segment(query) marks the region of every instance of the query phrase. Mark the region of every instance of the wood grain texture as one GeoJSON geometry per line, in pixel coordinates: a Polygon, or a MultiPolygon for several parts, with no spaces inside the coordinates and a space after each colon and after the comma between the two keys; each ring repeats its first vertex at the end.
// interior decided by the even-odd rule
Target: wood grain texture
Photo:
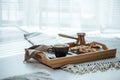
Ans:
{"type": "Polygon", "coordinates": [[[44,53],[40,54],[38,54],[33,58],[44,64],[47,65],[52,68],[56,68],[61,67],[68,64],[74,64],[81,63],[85,62],[98,60],[102,59],[111,58],[116,56],[116,49],[111,49],[102,51],[95,52],[87,53],[75,55],[71,56],[58,58],[50,59],[46,57],[44,53]]]}

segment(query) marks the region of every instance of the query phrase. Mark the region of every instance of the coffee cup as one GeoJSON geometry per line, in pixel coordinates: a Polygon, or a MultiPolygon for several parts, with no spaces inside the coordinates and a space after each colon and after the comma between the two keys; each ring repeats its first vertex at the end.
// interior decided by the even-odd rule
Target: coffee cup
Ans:
{"type": "Polygon", "coordinates": [[[47,48],[49,49],[46,51],[51,52],[55,53],[56,58],[57,57],[65,57],[69,50],[69,45],[67,44],[56,44],[51,47],[53,48],[47,48]]]}

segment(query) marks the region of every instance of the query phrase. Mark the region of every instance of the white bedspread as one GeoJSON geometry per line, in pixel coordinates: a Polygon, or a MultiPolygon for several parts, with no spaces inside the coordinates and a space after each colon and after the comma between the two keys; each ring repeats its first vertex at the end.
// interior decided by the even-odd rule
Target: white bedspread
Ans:
{"type": "MultiPolygon", "coordinates": [[[[3,57],[0,58],[0,79],[9,77],[14,76],[21,75],[29,73],[37,72],[42,71],[40,70],[46,71],[52,75],[50,76],[53,76],[55,80],[97,80],[95,79],[104,80],[120,80],[120,71],[119,69],[115,69],[113,68],[108,70],[104,72],[98,71],[94,73],[87,73],[83,75],[77,73],[73,73],[61,70],[62,69],[53,69],[49,67],[38,62],[31,59],[31,63],[27,63],[25,64],[23,63],[24,57],[24,48],[29,47],[32,45],[25,41],[19,42],[18,40],[18,42],[6,44],[4,45],[0,45],[0,49],[2,53],[9,54],[11,54],[11,56],[3,57]],[[18,53],[20,53],[16,55],[12,55],[15,54],[18,53]]],[[[97,41],[106,42],[107,46],[111,48],[116,48],[118,49],[117,54],[117,58],[119,58],[120,54],[119,55],[120,51],[119,52],[120,48],[120,46],[119,48],[120,43],[119,39],[107,39],[97,38],[97,40],[97,41]],[[109,40],[112,41],[114,42],[109,42],[109,40]]],[[[92,38],[94,39],[89,39],[89,41],[94,40],[96,40],[96,39],[92,38]]]]}

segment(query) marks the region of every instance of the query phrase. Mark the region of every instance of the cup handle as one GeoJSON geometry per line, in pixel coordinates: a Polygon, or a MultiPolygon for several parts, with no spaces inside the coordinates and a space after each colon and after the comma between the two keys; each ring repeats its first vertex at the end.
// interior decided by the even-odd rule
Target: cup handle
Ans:
{"type": "Polygon", "coordinates": [[[53,49],[54,48],[49,48],[48,47],[47,52],[51,53],[54,52],[53,49]]]}

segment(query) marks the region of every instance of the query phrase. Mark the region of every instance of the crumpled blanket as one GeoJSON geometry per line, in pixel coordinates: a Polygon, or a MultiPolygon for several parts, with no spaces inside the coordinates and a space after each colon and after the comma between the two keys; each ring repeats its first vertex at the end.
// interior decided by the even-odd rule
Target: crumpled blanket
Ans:
{"type": "Polygon", "coordinates": [[[40,72],[32,73],[18,76],[10,77],[3,79],[0,80],[56,80],[50,75],[52,74],[48,73],[42,71],[40,72]]]}

